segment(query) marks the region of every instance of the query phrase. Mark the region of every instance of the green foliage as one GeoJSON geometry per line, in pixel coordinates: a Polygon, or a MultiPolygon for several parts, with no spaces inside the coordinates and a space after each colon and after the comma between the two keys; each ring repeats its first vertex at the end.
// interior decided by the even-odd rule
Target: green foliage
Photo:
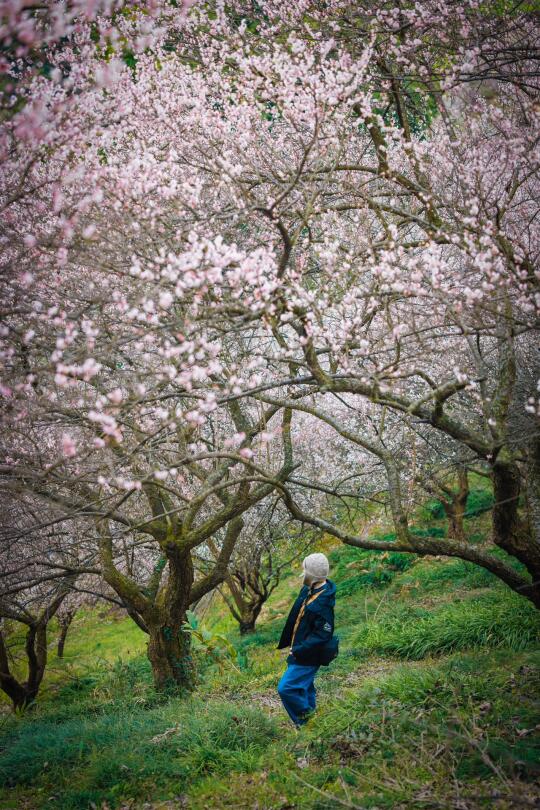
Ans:
{"type": "Polygon", "coordinates": [[[203,773],[226,773],[235,769],[256,764],[258,756],[276,736],[275,724],[252,708],[200,697],[190,701],[171,701],[165,706],[146,712],[135,711],[107,714],[94,719],[78,718],[58,724],[51,718],[13,726],[3,741],[4,752],[0,764],[0,783],[5,786],[37,784],[46,785],[55,797],[46,806],[66,810],[84,807],[91,801],[100,802],[105,798],[115,801],[124,796],[132,797],[145,796],[150,781],[159,791],[167,781],[173,779],[178,789],[184,788],[203,773]],[[80,776],[75,783],[70,777],[71,769],[77,767],[80,776]]]}
{"type": "MultiPolygon", "coordinates": [[[[348,546],[332,550],[329,555],[329,559],[332,570],[332,578],[336,581],[339,597],[348,597],[365,588],[381,588],[390,584],[398,573],[406,570],[415,564],[416,555],[399,552],[375,551],[369,551],[348,546]]],[[[373,535],[378,539],[390,541],[395,539],[395,533],[381,535],[373,535]]],[[[423,530],[412,529],[418,534],[423,530]]]]}
{"type": "Polygon", "coordinates": [[[422,529],[415,527],[410,527],[410,533],[417,536],[422,537],[434,537],[443,538],[446,534],[445,530],[439,527],[431,527],[426,529],[422,529]]]}
{"type": "Polygon", "coordinates": [[[498,578],[485,569],[473,563],[459,559],[444,559],[435,561],[422,560],[408,573],[400,578],[400,585],[414,590],[415,594],[428,593],[439,590],[445,586],[464,587],[468,589],[489,587],[498,583],[498,578]]]}
{"type": "Polygon", "coordinates": [[[522,2],[516,3],[515,0],[487,0],[479,6],[479,11],[488,16],[501,16],[501,17],[522,15],[528,13],[536,13],[540,12],[540,4],[539,0],[529,0],[529,2],[522,2]]]}
{"type": "MultiPolygon", "coordinates": [[[[437,103],[433,94],[428,92],[419,84],[413,81],[406,80],[401,83],[401,87],[406,111],[407,121],[412,134],[421,140],[425,140],[427,131],[434,119],[438,113],[437,103]]],[[[373,108],[374,112],[382,117],[385,125],[396,127],[401,126],[398,111],[394,103],[388,105],[388,97],[379,93],[373,93],[374,104],[373,108]],[[385,106],[380,106],[382,101],[385,106]]]]}
{"type": "Polygon", "coordinates": [[[265,108],[261,114],[262,118],[270,122],[272,122],[277,119],[281,118],[281,113],[277,106],[275,102],[271,101],[266,101],[264,104],[264,108],[265,108]]]}
{"type": "MultiPolygon", "coordinates": [[[[494,502],[493,494],[488,490],[481,488],[472,488],[469,493],[466,503],[465,519],[476,517],[483,513],[491,510],[494,502]]],[[[432,499],[427,501],[424,507],[426,512],[432,519],[441,520],[445,518],[445,512],[442,502],[436,499],[432,499]]]]}
{"type": "Polygon", "coordinates": [[[228,639],[221,634],[213,632],[203,627],[200,623],[196,615],[190,610],[186,611],[187,621],[182,625],[183,631],[189,633],[194,641],[194,646],[195,650],[203,651],[213,662],[218,664],[221,669],[228,664],[235,667],[234,660],[237,660],[237,653],[234,647],[228,639]]]}
{"type": "Polygon", "coordinates": [[[125,49],[122,53],[122,59],[127,66],[131,69],[133,76],[136,72],[137,60],[137,56],[133,51],[125,49]]]}
{"type": "Polygon", "coordinates": [[[465,518],[475,517],[485,512],[489,511],[493,508],[494,498],[492,493],[484,489],[471,489],[467,499],[465,518]]]}
{"type": "Polygon", "coordinates": [[[401,572],[409,569],[414,564],[415,560],[414,555],[398,552],[390,552],[386,558],[387,564],[396,570],[401,572]]]}
{"type": "MultiPolygon", "coordinates": [[[[263,647],[271,643],[276,643],[282,628],[283,622],[283,617],[269,622],[256,626],[255,632],[246,635],[236,640],[236,647],[241,650],[246,651],[251,648],[263,647]]],[[[290,598],[296,598],[296,594],[290,598]]]]}
{"type": "Polygon", "coordinates": [[[355,642],[371,652],[393,655],[403,659],[421,659],[429,655],[447,653],[456,650],[488,646],[519,650],[540,641],[540,616],[533,606],[517,595],[501,590],[447,605],[432,611],[413,609],[409,618],[396,611],[383,620],[367,624],[355,638],[355,642]]]}
{"type": "Polygon", "coordinates": [[[92,699],[101,705],[103,711],[107,704],[115,706],[123,704],[148,706],[152,704],[160,697],[154,692],[151,666],[146,656],[130,660],[117,659],[105,668],[104,676],[94,686],[92,693],[92,699]]]}
{"type": "Polygon", "coordinates": [[[269,22],[268,16],[264,14],[261,5],[253,0],[250,4],[251,8],[251,15],[247,17],[245,13],[240,13],[230,6],[225,7],[229,17],[234,26],[238,28],[241,24],[245,25],[246,34],[257,36],[259,33],[259,28],[261,21],[269,22]]]}
{"type": "Polygon", "coordinates": [[[424,507],[429,516],[433,519],[440,520],[445,517],[445,513],[444,508],[442,502],[436,499],[431,499],[426,502],[424,507]]]}

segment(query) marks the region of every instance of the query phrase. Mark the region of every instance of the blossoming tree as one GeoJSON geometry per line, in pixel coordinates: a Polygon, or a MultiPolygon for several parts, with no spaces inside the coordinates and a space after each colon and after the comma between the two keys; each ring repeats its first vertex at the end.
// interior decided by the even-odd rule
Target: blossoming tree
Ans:
{"type": "Polygon", "coordinates": [[[511,430],[519,388],[538,315],[538,108],[534,62],[537,28],[528,15],[491,16],[480,3],[416,3],[413,8],[332,1],[323,8],[307,0],[284,8],[266,1],[258,14],[237,3],[190,9],[171,45],[145,50],[131,69],[115,54],[104,60],[77,31],[61,52],[70,74],[29,78],[27,104],[2,126],[5,298],[3,407],[7,427],[2,474],[5,488],[26,490],[92,526],[102,577],[123,598],[133,618],[150,633],[149,653],[158,685],[191,681],[179,627],[188,605],[220,581],[242,528],[242,515],[273,493],[279,493],[295,517],[364,548],[388,548],[301,508],[293,467],[305,463],[306,447],[292,414],[331,429],[343,445],[383,470],[400,550],[458,555],[487,567],[539,605],[538,482],[537,395],[529,389],[521,406],[536,437],[532,444],[511,430]],[[475,548],[464,538],[412,538],[403,504],[403,488],[413,474],[406,448],[413,430],[427,453],[442,455],[444,448],[490,475],[494,491],[492,548],[475,548]],[[143,583],[118,562],[125,538],[132,550],[152,545],[155,569],[143,583]],[[194,583],[191,552],[221,536],[214,572],[194,583]],[[524,564],[526,576],[491,552],[495,546],[524,564]],[[258,448],[273,447],[270,460],[258,448]]]}

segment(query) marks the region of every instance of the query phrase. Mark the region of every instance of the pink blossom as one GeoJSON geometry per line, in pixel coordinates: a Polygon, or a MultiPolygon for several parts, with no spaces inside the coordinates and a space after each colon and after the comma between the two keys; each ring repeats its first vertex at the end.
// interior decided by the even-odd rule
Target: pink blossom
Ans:
{"type": "Polygon", "coordinates": [[[72,437],[68,434],[64,433],[62,436],[62,453],[64,457],[68,458],[72,457],[76,455],[76,446],[74,441],[72,437]]]}
{"type": "Polygon", "coordinates": [[[109,401],[114,404],[120,404],[123,399],[123,394],[120,388],[116,388],[107,394],[109,401]]]}

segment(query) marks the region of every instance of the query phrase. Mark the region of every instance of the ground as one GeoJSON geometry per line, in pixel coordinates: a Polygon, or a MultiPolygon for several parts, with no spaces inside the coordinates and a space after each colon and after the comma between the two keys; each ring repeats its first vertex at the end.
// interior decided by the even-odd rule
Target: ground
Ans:
{"type": "Polygon", "coordinates": [[[463,810],[540,807],[540,621],[534,608],[485,572],[460,561],[399,555],[394,559],[341,546],[328,550],[338,591],[336,626],[340,639],[340,657],[317,674],[318,712],[308,724],[297,733],[282,708],[275,687],[287,663],[276,645],[288,607],[298,590],[298,577],[291,571],[268,602],[254,635],[241,638],[223,604],[216,598],[201,620],[211,634],[221,633],[234,643],[238,658],[213,662],[203,649],[196,651],[201,677],[196,693],[186,698],[156,696],[144,652],[145,637],[131,621],[105,609],[79,614],[67,642],[65,662],[56,660],[51,639],[51,665],[39,704],[18,718],[3,708],[0,732],[0,776],[4,789],[0,799],[1,810],[74,809],[242,808],[273,810],[292,808],[453,808],[463,810]]]}

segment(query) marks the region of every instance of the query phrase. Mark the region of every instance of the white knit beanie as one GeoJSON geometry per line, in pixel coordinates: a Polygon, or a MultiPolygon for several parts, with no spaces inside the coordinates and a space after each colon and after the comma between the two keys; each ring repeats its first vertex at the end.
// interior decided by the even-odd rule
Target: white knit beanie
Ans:
{"type": "Polygon", "coordinates": [[[308,581],[315,582],[315,581],[325,579],[329,573],[329,563],[327,557],[322,553],[313,553],[304,558],[303,563],[303,567],[304,569],[301,575],[303,577],[307,576],[308,581]]]}

